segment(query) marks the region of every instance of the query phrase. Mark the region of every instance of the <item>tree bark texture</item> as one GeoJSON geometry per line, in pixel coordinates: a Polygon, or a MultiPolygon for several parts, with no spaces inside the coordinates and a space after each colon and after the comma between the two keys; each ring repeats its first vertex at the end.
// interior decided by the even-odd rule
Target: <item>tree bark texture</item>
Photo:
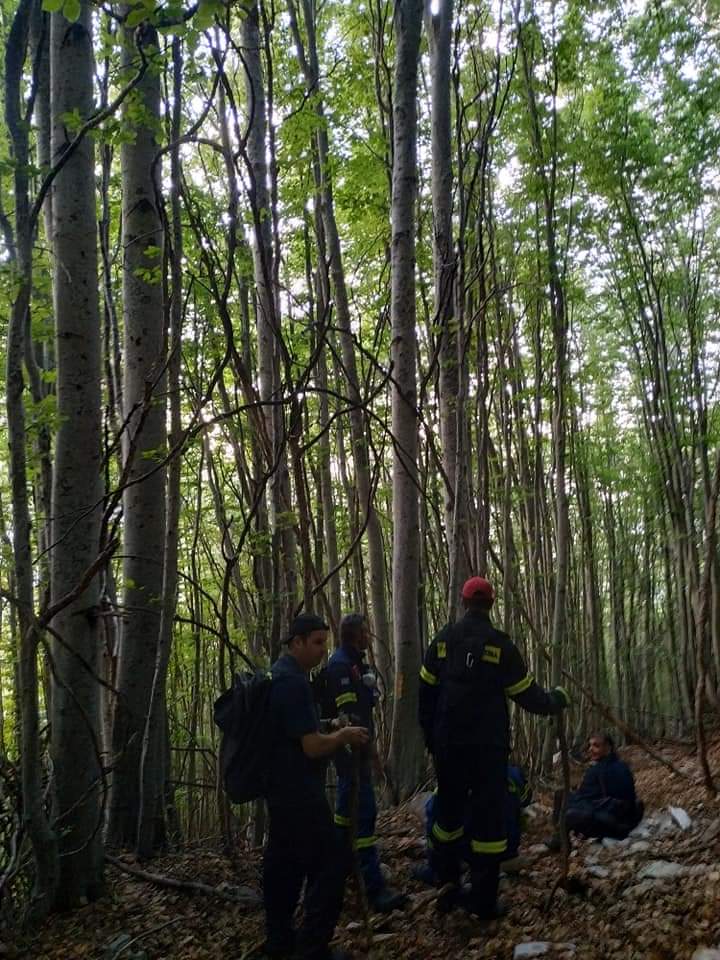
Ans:
{"type": "MultiPolygon", "coordinates": [[[[128,485],[123,493],[123,613],[118,654],[117,685],[119,692],[115,708],[113,752],[117,760],[112,785],[109,834],[118,845],[134,845],[138,828],[142,741],[150,702],[159,636],[163,582],[163,547],[165,532],[165,469],[160,465],[166,453],[166,391],[162,270],[163,260],[163,233],[158,206],[158,184],[153,165],[158,151],[157,137],[160,120],[160,72],[152,64],[125,105],[123,119],[132,132],[132,138],[121,146],[124,358],[123,369],[123,443],[124,477],[128,485]]],[[[129,75],[137,69],[138,52],[133,30],[124,32],[123,67],[129,75]]],[[[149,60],[154,57],[158,40],[154,29],[144,24],[138,28],[137,44],[149,60]]]]}
{"type": "MultiPolygon", "coordinates": [[[[94,142],[87,136],[52,183],[54,278],[53,288],[56,329],[58,425],[52,498],[52,529],[51,590],[54,603],[75,588],[100,552],[102,476],[101,417],[101,344],[97,277],[94,142]]],[[[94,675],[99,668],[98,579],[95,575],[85,590],[53,619],[52,668],[51,748],[54,778],[54,816],[60,844],[61,872],[58,900],[62,905],[75,905],[100,895],[103,877],[100,794],[99,687],[94,675]]],[[[93,111],[93,81],[92,6],[83,1],[78,21],[70,23],[58,12],[51,19],[52,158],[56,163],[72,136],[66,117],[76,111],[83,120],[93,111]]]]}
{"type": "Polygon", "coordinates": [[[34,897],[36,918],[42,917],[53,905],[59,877],[58,845],[44,809],[39,733],[38,645],[39,637],[35,624],[31,524],[27,474],[28,442],[24,395],[25,381],[23,368],[32,284],[32,238],[29,217],[29,193],[28,172],[30,165],[28,131],[23,112],[21,86],[34,0],[21,0],[12,23],[5,55],[5,116],[14,159],[15,245],[12,253],[17,273],[17,292],[12,306],[7,338],[6,373],[6,399],[13,533],[11,540],[14,571],[14,590],[17,600],[17,621],[20,637],[17,681],[23,814],[36,862],[34,897]]]}
{"type": "Polygon", "coordinates": [[[422,758],[422,751],[417,722],[418,677],[421,660],[418,601],[420,570],[417,381],[416,363],[415,218],[418,176],[417,165],[417,76],[423,9],[422,0],[398,0],[395,7],[396,61],[394,84],[394,126],[391,269],[392,365],[393,380],[392,399],[393,469],[392,510],[394,532],[392,577],[393,591],[393,630],[396,668],[394,708],[391,741],[391,761],[397,793],[404,798],[415,788],[422,758]]]}
{"type": "Polygon", "coordinates": [[[364,409],[353,336],[350,306],[340,236],[336,218],[331,171],[330,145],[324,112],[317,44],[317,25],[315,21],[315,5],[308,0],[301,0],[308,47],[303,44],[294,2],[289,3],[291,22],[308,92],[315,94],[318,125],[314,136],[317,155],[316,180],[329,269],[344,378],[349,399],[353,405],[349,414],[353,464],[359,503],[367,533],[371,619],[374,634],[373,649],[376,666],[381,676],[385,690],[391,690],[393,685],[393,659],[390,647],[390,630],[386,586],[385,542],[375,503],[375,493],[372,482],[367,437],[369,423],[364,409]]]}
{"type": "Polygon", "coordinates": [[[258,382],[260,398],[265,404],[263,411],[271,451],[269,520],[272,542],[273,580],[271,594],[273,607],[270,644],[272,655],[278,651],[283,618],[292,616],[296,597],[296,543],[292,522],[283,409],[279,402],[281,394],[280,361],[281,339],[279,305],[276,291],[270,192],[268,185],[267,138],[267,114],[264,73],[261,54],[260,11],[255,1],[242,19],[242,36],[247,106],[249,121],[246,151],[249,197],[253,221],[253,256],[258,354],[258,382]]]}

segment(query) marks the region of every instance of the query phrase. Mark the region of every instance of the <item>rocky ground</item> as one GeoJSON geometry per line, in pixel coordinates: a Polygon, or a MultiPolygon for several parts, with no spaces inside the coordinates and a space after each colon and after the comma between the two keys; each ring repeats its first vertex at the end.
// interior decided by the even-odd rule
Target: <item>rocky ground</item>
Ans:
{"type": "MultiPolygon", "coordinates": [[[[570,866],[574,894],[558,889],[548,913],[544,909],[560,870],[560,856],[548,854],[541,841],[549,835],[550,793],[536,790],[530,825],[522,847],[523,868],[503,880],[503,897],[510,909],[504,921],[484,928],[457,911],[441,920],[434,911],[433,892],[410,879],[411,869],[423,859],[423,833],[417,802],[383,816],[378,832],[382,837],[382,854],[395,884],[411,893],[411,907],[388,918],[374,918],[371,946],[358,919],[357,899],[350,893],[338,932],[338,940],[358,958],[428,960],[497,958],[501,960],[535,956],[643,960],[720,960],[720,803],[708,800],[696,779],[696,765],[690,748],[662,743],[659,749],[692,779],[678,779],[634,747],[622,752],[635,771],[639,794],[646,802],[646,817],[632,837],[620,843],[574,845],[570,866]]],[[[262,912],[259,905],[238,905],[209,895],[168,889],[109,867],[110,891],[106,899],[71,914],[53,917],[41,930],[19,942],[0,944],[0,956],[44,960],[241,960],[262,942],[262,912]]],[[[244,853],[238,866],[212,849],[196,848],[155,861],[149,869],[166,877],[218,885],[229,895],[238,885],[258,890],[260,851],[244,853]]],[[[715,780],[720,784],[720,739],[710,749],[715,780]]]]}

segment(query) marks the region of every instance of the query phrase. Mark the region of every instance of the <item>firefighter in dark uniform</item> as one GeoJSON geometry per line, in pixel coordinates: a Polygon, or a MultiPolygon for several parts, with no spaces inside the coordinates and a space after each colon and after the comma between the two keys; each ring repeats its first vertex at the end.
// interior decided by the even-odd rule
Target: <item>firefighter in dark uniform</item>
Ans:
{"type": "Polygon", "coordinates": [[[421,670],[419,713],[427,748],[434,758],[438,787],[435,822],[432,837],[440,883],[453,885],[453,890],[439,901],[438,908],[446,911],[459,904],[484,921],[498,916],[497,894],[500,863],[507,855],[508,843],[505,818],[509,740],[508,696],[528,712],[546,715],[558,713],[570,703],[567,693],[559,687],[547,692],[530,676],[520,653],[507,635],[493,627],[488,616],[494,600],[494,590],[486,578],[474,577],[465,582],[461,593],[465,614],[457,623],[446,625],[429,645],[421,670]],[[463,899],[459,887],[466,812],[469,802],[471,893],[463,899]]]}
{"type": "Polygon", "coordinates": [[[328,947],[342,907],[349,857],[338,840],[325,793],[326,760],[338,750],[368,744],[368,731],[352,725],[328,734],[322,733],[308,675],[326,656],[328,627],[318,616],[301,613],[291,624],[286,653],[273,664],[268,721],[271,725],[271,740],[266,798],[269,815],[268,841],[264,858],[263,885],[267,936],[261,956],[281,960],[348,960],[349,953],[328,947]],[[303,886],[305,885],[303,925],[296,934],[292,923],[303,886]]]}
{"type": "Polygon", "coordinates": [[[325,713],[330,717],[343,717],[347,722],[369,729],[370,739],[368,746],[353,752],[346,750],[339,751],[333,756],[338,778],[335,823],[345,840],[350,826],[350,805],[353,777],[353,764],[357,765],[357,773],[359,780],[358,815],[356,846],[369,904],[376,912],[388,912],[403,906],[407,899],[405,895],[388,887],[382,875],[375,834],[377,810],[372,773],[380,771],[380,763],[375,744],[373,713],[378,697],[376,674],[364,658],[371,638],[365,616],[355,613],[344,616],[340,625],[340,646],[329,659],[326,672],[327,681],[325,713]]]}

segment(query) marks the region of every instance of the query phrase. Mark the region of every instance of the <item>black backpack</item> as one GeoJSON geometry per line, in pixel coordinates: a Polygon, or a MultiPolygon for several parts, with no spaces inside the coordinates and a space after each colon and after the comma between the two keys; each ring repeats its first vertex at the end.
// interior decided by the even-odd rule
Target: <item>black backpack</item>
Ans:
{"type": "Polygon", "coordinates": [[[337,708],[331,693],[327,666],[325,665],[313,675],[310,681],[314,700],[316,704],[321,720],[328,720],[337,717],[337,708]]]}
{"type": "Polygon", "coordinates": [[[214,721],[222,732],[219,759],[225,790],[231,802],[242,803],[258,799],[265,794],[268,779],[271,744],[271,728],[269,714],[269,705],[272,677],[268,671],[257,670],[235,675],[231,687],[216,700],[214,706],[214,721]]]}

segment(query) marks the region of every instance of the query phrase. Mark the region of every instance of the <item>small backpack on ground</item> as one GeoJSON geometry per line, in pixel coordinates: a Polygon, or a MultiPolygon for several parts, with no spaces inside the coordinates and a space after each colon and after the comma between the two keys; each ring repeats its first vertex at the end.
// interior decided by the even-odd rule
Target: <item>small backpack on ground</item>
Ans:
{"type": "Polygon", "coordinates": [[[268,780],[271,732],[269,718],[269,704],[272,679],[268,671],[257,670],[235,675],[231,687],[216,700],[214,706],[214,721],[222,732],[219,759],[223,782],[228,797],[232,803],[242,803],[258,799],[265,793],[268,780]]]}

